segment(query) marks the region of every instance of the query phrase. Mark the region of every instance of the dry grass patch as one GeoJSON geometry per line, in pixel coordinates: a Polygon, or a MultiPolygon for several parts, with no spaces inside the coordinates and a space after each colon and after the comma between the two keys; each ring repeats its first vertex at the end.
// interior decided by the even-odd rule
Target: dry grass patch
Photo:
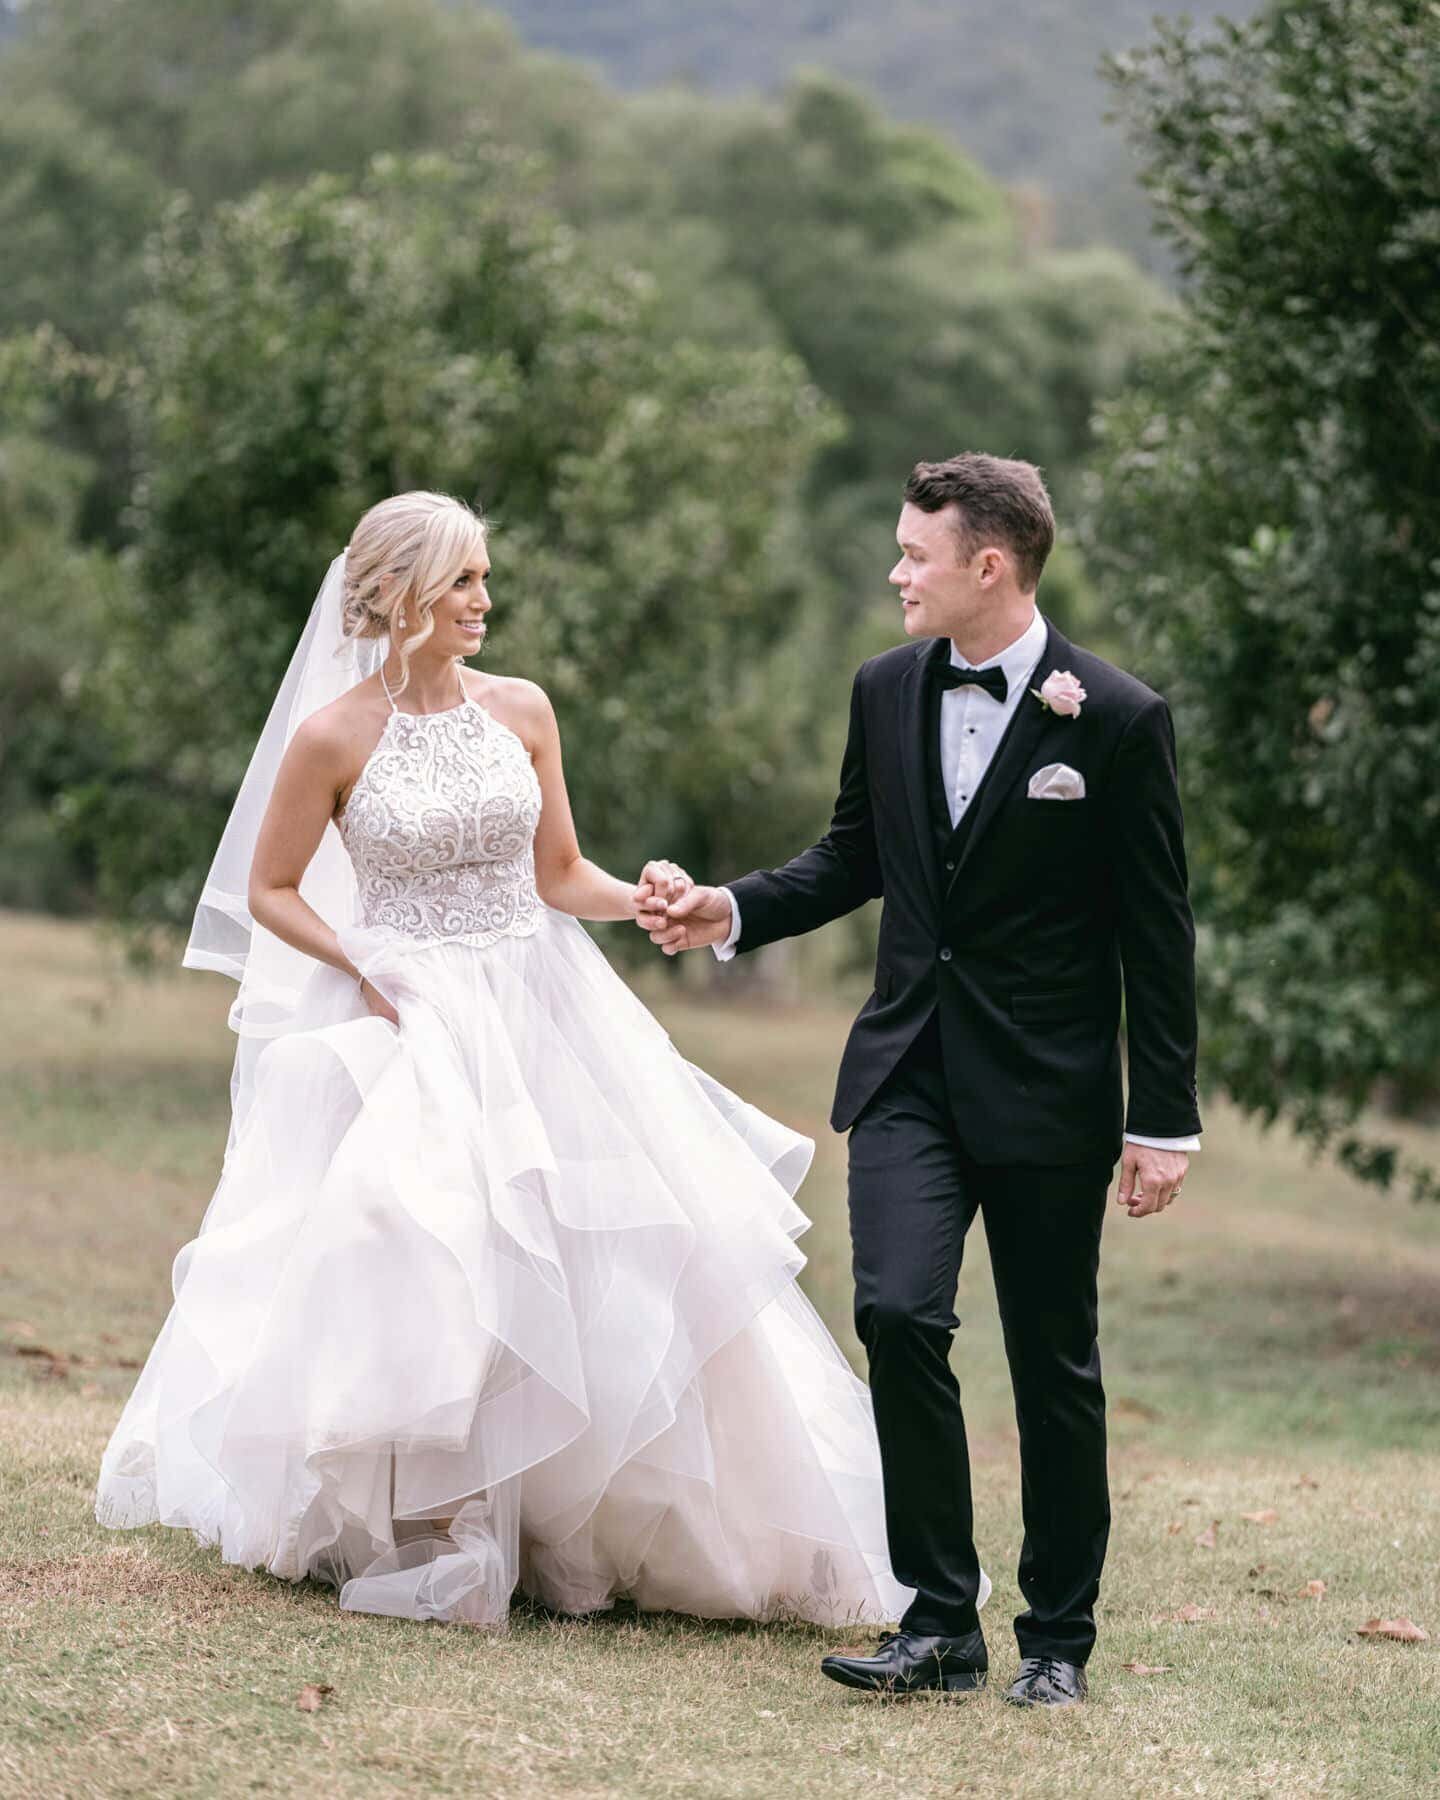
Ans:
{"type": "Polygon", "coordinates": [[[218,1563],[204,1570],[169,1567],[151,1555],[148,1547],[131,1548],[119,1544],[89,1556],[76,1554],[52,1559],[21,1559],[0,1563],[0,1607],[33,1608],[57,1602],[126,1606],[141,1601],[159,1601],[181,1622],[190,1624],[213,1616],[218,1608],[243,1604],[246,1597],[254,1597],[254,1579],[218,1563]]]}

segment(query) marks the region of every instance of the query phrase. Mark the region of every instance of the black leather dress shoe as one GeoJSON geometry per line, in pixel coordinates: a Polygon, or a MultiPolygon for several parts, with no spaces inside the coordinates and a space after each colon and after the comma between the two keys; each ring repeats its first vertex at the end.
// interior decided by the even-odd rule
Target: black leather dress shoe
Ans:
{"type": "Polygon", "coordinates": [[[827,1655],[821,1661],[821,1673],[843,1685],[897,1697],[925,1691],[952,1693],[974,1692],[985,1685],[988,1662],[983,1635],[979,1630],[961,1637],[931,1636],[902,1631],[883,1636],[873,1656],[827,1655]]]}
{"type": "Polygon", "coordinates": [[[1082,1667],[1054,1656],[1043,1655],[1023,1658],[1017,1678],[1006,1691],[1004,1697],[1007,1702],[1025,1706],[1061,1706],[1077,1704],[1085,1700],[1088,1692],[1087,1678],[1082,1667]]]}

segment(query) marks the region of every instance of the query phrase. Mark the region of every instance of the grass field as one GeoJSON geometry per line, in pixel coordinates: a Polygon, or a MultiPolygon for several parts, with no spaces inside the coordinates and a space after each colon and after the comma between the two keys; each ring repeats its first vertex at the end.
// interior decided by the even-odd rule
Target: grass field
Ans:
{"type": "MultiPolygon", "coordinates": [[[[1015,1712],[992,1691],[971,1702],[882,1705],[823,1683],[815,1672],[824,1633],[625,1614],[573,1624],[518,1613],[508,1636],[339,1614],[332,1593],[232,1570],[176,1532],[103,1533],[92,1523],[91,1494],[101,1448],[167,1305],[170,1260],[198,1223],[216,1173],[227,1117],[228,983],[201,975],[143,983],[123,977],[87,928],[0,916],[0,1610],[0,1795],[526,1795],[765,1796],[1414,1795],[1440,1791],[1440,1212],[1363,1190],[1213,1107],[1181,1209],[1145,1222],[1112,1211],[1106,1235],[1101,1331],[1111,1405],[1115,1519],[1089,1707],[1046,1718],[1015,1712]],[[1362,1622],[1400,1614],[1429,1629],[1429,1643],[1359,1638],[1362,1622]],[[313,1714],[296,1706],[305,1683],[332,1688],[313,1714]]],[[[685,1053],[821,1142],[802,1200],[812,1216],[808,1288],[851,1353],[842,1143],[822,1126],[846,1015],[838,1009],[744,1011],[674,993],[657,1005],[685,1053]]],[[[996,1677],[1012,1669],[1018,1512],[1015,1436],[982,1235],[975,1233],[963,1279],[957,1352],[975,1454],[980,1547],[997,1587],[985,1619],[996,1677]]]]}

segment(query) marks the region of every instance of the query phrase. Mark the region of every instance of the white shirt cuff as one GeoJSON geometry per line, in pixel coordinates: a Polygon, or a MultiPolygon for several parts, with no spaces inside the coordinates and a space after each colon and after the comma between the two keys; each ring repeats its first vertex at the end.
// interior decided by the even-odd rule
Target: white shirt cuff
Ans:
{"type": "Polygon", "coordinates": [[[716,959],[722,963],[733,959],[741,932],[741,921],[738,901],[732,889],[728,888],[723,889],[730,902],[732,922],[730,931],[723,943],[711,946],[716,959]]]}
{"type": "Polygon", "coordinates": [[[1147,1147],[1186,1152],[1197,1152],[1202,1148],[1198,1135],[1184,1138],[1159,1138],[1139,1135],[1126,1132],[1124,1140],[1147,1147]]]}

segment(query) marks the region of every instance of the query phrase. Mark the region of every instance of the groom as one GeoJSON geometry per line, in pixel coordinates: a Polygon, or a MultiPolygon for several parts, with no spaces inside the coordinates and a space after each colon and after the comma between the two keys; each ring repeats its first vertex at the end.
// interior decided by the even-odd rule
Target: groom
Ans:
{"type": "Polygon", "coordinates": [[[1022,1472],[1020,1671],[1005,1697],[1021,1705],[1063,1705],[1082,1700],[1109,1523],[1104,1402],[1097,1342],[1097,1261],[1110,1172],[1123,1153],[1117,1199],[1132,1219],[1160,1212],[1178,1195],[1198,1135],[1193,947],[1172,724],[1166,703],[1142,683],[1068,641],[1036,611],[1035,592],[1055,531],[1040,471],[1023,462],[966,454],[916,467],[906,486],[894,570],[908,642],[870,660],[855,675],[838,801],[827,834],[787,865],[653,906],[641,923],[668,954],[710,943],[722,959],[818,927],[876,897],[884,898],[873,992],[856,1019],[842,1059],[831,1124],[848,1131],[857,1331],[868,1353],[894,1575],[916,1594],[899,1627],[871,1656],[826,1656],[822,1671],[844,1685],[884,1692],[975,1690],[986,1677],[966,1431],[950,1354],[964,1237],[978,1212],[988,1241],[1016,1405],[1022,1472]],[[1123,974],[1130,1095],[1124,1108],[1119,1037],[1123,974]]]}

